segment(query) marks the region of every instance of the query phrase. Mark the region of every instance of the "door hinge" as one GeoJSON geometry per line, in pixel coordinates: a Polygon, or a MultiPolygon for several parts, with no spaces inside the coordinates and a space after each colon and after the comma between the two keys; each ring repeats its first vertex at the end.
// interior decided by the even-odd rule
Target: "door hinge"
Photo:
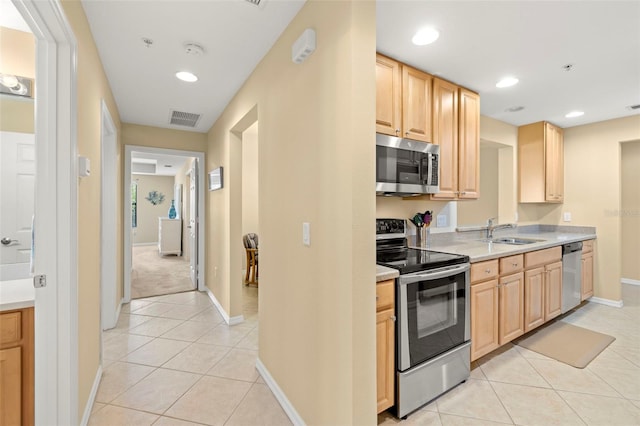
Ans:
{"type": "Polygon", "coordinates": [[[33,278],[33,284],[35,288],[41,288],[46,287],[47,282],[46,279],[46,275],[35,275],[33,278]]]}

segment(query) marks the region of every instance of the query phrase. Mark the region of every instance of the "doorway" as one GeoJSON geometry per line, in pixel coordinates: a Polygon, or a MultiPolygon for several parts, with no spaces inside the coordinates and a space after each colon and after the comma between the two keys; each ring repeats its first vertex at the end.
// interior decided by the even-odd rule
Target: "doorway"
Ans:
{"type": "Polygon", "coordinates": [[[204,161],[204,153],[127,145],[125,149],[124,215],[124,303],[129,303],[131,299],[192,290],[205,291],[204,276],[204,224],[199,219],[204,217],[203,203],[198,201],[204,198],[204,183],[202,174],[199,170],[204,161]],[[140,284],[137,289],[132,284],[140,284]]]}
{"type": "MultiPolygon", "coordinates": [[[[259,226],[258,153],[259,148],[258,137],[258,122],[256,121],[242,133],[241,143],[242,148],[242,235],[254,234],[258,235],[258,243],[260,232],[259,226]]],[[[243,297],[242,313],[245,321],[250,321],[258,315],[259,270],[257,265],[247,265],[247,256],[242,256],[243,271],[242,275],[243,297]]]]}

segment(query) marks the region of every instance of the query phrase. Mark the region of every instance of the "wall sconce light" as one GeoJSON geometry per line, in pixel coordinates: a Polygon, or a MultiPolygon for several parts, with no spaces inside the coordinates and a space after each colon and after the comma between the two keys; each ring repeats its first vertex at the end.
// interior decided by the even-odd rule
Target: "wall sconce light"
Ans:
{"type": "Polygon", "coordinates": [[[0,73],[0,93],[25,97],[32,97],[32,92],[33,82],[31,79],[24,77],[8,74],[0,73]]]}

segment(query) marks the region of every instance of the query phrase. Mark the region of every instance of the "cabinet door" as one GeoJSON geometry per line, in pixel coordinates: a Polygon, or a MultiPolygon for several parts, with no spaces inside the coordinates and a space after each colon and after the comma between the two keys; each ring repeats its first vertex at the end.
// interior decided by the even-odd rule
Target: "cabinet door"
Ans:
{"type": "Polygon", "coordinates": [[[431,112],[432,98],[432,76],[428,74],[410,67],[402,65],[402,137],[428,142],[432,142],[432,116],[431,112]]]}
{"type": "Polygon", "coordinates": [[[400,136],[401,123],[401,104],[402,100],[401,65],[397,62],[381,55],[377,55],[376,62],[376,132],[396,136],[400,136]]]}
{"type": "Polygon", "coordinates": [[[22,424],[22,380],[21,375],[22,369],[21,356],[21,346],[0,350],[0,425],[18,425],[22,424]]]}
{"type": "Polygon", "coordinates": [[[545,271],[543,267],[537,268],[525,271],[524,275],[525,297],[524,324],[524,331],[527,332],[545,323],[544,304],[545,299],[544,280],[545,271]]]}
{"type": "Polygon", "coordinates": [[[556,317],[561,314],[562,304],[562,262],[560,261],[545,266],[545,321],[549,321],[551,319],[556,317]]]}
{"type": "Polygon", "coordinates": [[[457,199],[458,190],[458,86],[434,77],[433,84],[433,143],[438,144],[440,148],[439,179],[440,193],[431,195],[431,199],[457,199]]]}
{"type": "Polygon", "coordinates": [[[562,130],[555,126],[549,123],[545,123],[545,185],[546,201],[551,202],[563,202],[563,141],[562,130]]]}
{"type": "Polygon", "coordinates": [[[394,405],[394,384],[395,362],[395,353],[394,312],[393,308],[378,312],[376,318],[376,340],[377,374],[377,412],[379,413],[394,405]]]}
{"type": "Polygon", "coordinates": [[[479,95],[470,91],[461,88],[459,94],[460,105],[459,124],[459,164],[458,189],[459,193],[458,197],[462,199],[479,199],[479,157],[480,125],[480,99],[479,95]]]}
{"type": "Polygon", "coordinates": [[[581,300],[585,300],[593,296],[594,292],[593,283],[593,266],[594,268],[593,259],[593,251],[588,253],[583,253],[582,258],[582,278],[581,287],[582,293],[581,300]]]}
{"type": "Polygon", "coordinates": [[[499,291],[499,344],[502,345],[524,334],[524,275],[521,271],[520,273],[507,276],[500,278],[499,282],[500,286],[499,291]]]}
{"type": "Polygon", "coordinates": [[[499,347],[499,340],[498,313],[499,309],[498,280],[494,279],[489,281],[471,286],[471,361],[475,360],[499,347]]]}

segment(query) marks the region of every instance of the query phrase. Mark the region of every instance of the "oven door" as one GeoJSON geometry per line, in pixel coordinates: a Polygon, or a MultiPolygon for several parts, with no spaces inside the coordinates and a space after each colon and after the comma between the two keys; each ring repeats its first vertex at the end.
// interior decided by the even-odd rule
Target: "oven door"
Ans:
{"type": "Polygon", "coordinates": [[[467,263],[404,275],[398,277],[398,337],[398,370],[403,371],[435,357],[462,344],[470,339],[470,323],[469,300],[470,286],[469,273],[470,265],[467,263]]]}

